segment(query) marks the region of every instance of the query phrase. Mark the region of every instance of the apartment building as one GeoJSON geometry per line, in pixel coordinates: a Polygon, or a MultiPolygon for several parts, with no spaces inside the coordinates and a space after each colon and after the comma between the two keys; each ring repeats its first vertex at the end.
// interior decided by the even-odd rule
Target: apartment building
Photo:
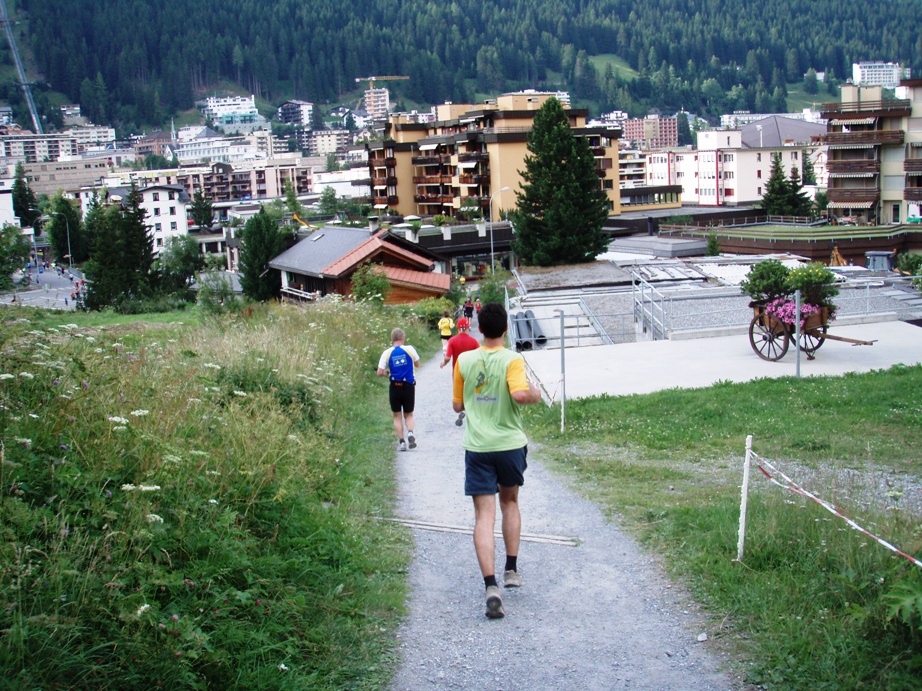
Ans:
{"type": "Polygon", "coordinates": [[[648,165],[654,152],[642,150],[631,150],[621,149],[618,154],[618,166],[621,212],[632,212],[656,209],[681,208],[683,198],[681,186],[673,182],[658,181],[654,183],[648,165]]]}
{"type": "Polygon", "coordinates": [[[899,63],[878,61],[863,62],[853,63],[852,68],[853,72],[852,83],[858,86],[880,86],[886,88],[894,89],[900,85],[901,80],[911,78],[911,69],[902,67],[899,63]]]}
{"type": "Polygon", "coordinates": [[[331,153],[334,153],[352,143],[351,133],[347,130],[343,129],[326,129],[322,130],[314,130],[310,132],[308,149],[313,156],[324,156],[331,153]]]}
{"type": "Polygon", "coordinates": [[[644,118],[628,119],[624,121],[622,139],[632,143],[635,147],[651,149],[655,148],[674,147],[678,145],[678,122],[676,118],[662,118],[657,115],[649,115],[644,118]]]}
{"type": "Polygon", "coordinates": [[[365,90],[364,95],[364,101],[365,109],[369,114],[373,120],[382,121],[386,119],[390,110],[389,92],[387,88],[373,88],[365,90]]]}
{"type": "MultiPolygon", "coordinates": [[[[190,204],[190,197],[180,185],[153,184],[138,188],[141,195],[140,207],[144,212],[149,234],[152,236],[154,253],[159,254],[171,238],[188,234],[188,222],[187,208],[190,204]]],[[[98,184],[81,189],[79,195],[82,214],[84,218],[94,198],[106,204],[123,204],[131,192],[131,186],[120,186],[116,184],[109,186],[98,184]]]]}
{"type": "Polygon", "coordinates": [[[748,148],[743,145],[743,133],[739,130],[712,130],[698,132],[698,150],[681,149],[649,152],[647,184],[659,186],[676,184],[682,186],[681,198],[684,203],[702,206],[739,206],[755,204],[761,201],[771,170],[774,155],[780,154],[782,166],[787,177],[795,167],[802,172],[804,156],[812,153],[816,146],[807,147],[798,145],[757,148],[748,148]]]}
{"type": "Polygon", "coordinates": [[[277,110],[277,116],[279,121],[285,124],[303,126],[310,126],[312,121],[314,104],[310,102],[299,100],[290,100],[281,104],[277,110]]]}
{"type": "Polygon", "coordinates": [[[87,159],[79,157],[61,161],[52,161],[32,163],[25,163],[23,166],[27,181],[34,194],[52,196],[59,192],[67,194],[76,194],[82,187],[93,184],[102,177],[110,175],[114,168],[112,158],[87,159]]]}
{"type": "MultiPolygon", "coordinates": [[[[404,215],[457,217],[462,208],[478,207],[482,216],[497,220],[516,203],[515,193],[521,186],[528,139],[537,109],[556,94],[527,91],[503,94],[494,101],[477,105],[448,103],[435,107],[436,116],[433,122],[420,122],[405,115],[392,115],[385,127],[385,141],[367,142],[373,204],[379,210],[389,209],[404,215]]],[[[618,140],[621,129],[586,126],[586,111],[571,109],[565,104],[571,128],[576,135],[586,138],[596,159],[600,187],[605,193],[611,215],[620,213],[618,169],[618,140]]]]}
{"type": "Polygon", "coordinates": [[[115,130],[107,127],[93,127],[77,128],[56,134],[37,134],[15,127],[1,127],[0,132],[0,158],[17,158],[29,163],[48,161],[56,161],[62,157],[75,157],[90,147],[96,145],[108,144],[115,141],[115,130]]]}
{"type": "Polygon", "coordinates": [[[170,132],[157,131],[135,138],[133,142],[133,146],[136,156],[142,159],[149,155],[154,155],[164,157],[168,157],[172,155],[171,147],[172,141],[172,136],[170,132]]]}
{"type": "Polygon", "coordinates": [[[825,142],[828,147],[827,167],[829,176],[827,193],[830,208],[838,215],[853,217],[870,223],[897,224],[906,222],[906,218],[919,218],[922,201],[922,79],[903,79],[899,89],[909,98],[883,99],[883,86],[864,87],[850,84],[843,85],[839,103],[824,103],[821,110],[828,121],[825,142]]]}

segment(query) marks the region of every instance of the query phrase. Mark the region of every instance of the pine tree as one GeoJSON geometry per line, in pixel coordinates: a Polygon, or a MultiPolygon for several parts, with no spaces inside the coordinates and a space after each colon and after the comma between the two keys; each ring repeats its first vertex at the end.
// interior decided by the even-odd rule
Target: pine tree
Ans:
{"type": "Polygon", "coordinates": [[[113,304],[122,293],[125,280],[125,263],[123,257],[123,243],[120,233],[121,214],[117,205],[105,208],[101,207],[93,222],[94,228],[94,248],[91,258],[84,267],[86,275],[90,278],[86,300],[89,309],[98,310],[113,304]]]}
{"type": "Polygon", "coordinates": [[[570,128],[568,117],[557,98],[551,98],[537,111],[529,140],[521,191],[517,192],[517,208],[512,215],[516,229],[515,251],[524,263],[543,266],[591,261],[606,248],[606,240],[601,228],[608,214],[607,200],[601,190],[593,156],[585,139],[576,137],[570,128]]]}
{"type": "Polygon", "coordinates": [[[12,194],[14,215],[19,218],[21,227],[32,227],[41,214],[39,210],[36,196],[29,186],[26,180],[25,168],[21,162],[16,165],[12,194]]]}
{"type": "Polygon", "coordinates": [[[195,191],[190,211],[194,224],[201,228],[211,228],[214,221],[214,214],[212,202],[204,196],[203,192],[200,189],[195,191]]]}
{"type": "Polygon", "coordinates": [[[141,208],[142,196],[137,187],[133,185],[121,214],[120,233],[122,240],[126,274],[125,293],[131,296],[149,296],[154,286],[153,266],[154,260],[153,239],[145,222],[146,212],[141,208]]]}
{"type": "Polygon", "coordinates": [[[787,214],[797,216],[808,216],[812,210],[812,201],[809,197],[803,190],[803,185],[799,169],[796,166],[792,168],[788,181],[788,209],[787,214]]]}
{"type": "Polygon", "coordinates": [[[789,213],[788,208],[790,200],[790,189],[783,170],[780,154],[773,154],[771,170],[762,199],[762,207],[767,215],[784,215],[789,213]]]}
{"type": "Polygon", "coordinates": [[[59,262],[66,261],[70,254],[70,263],[77,263],[85,261],[88,256],[79,210],[59,193],[52,200],[49,212],[50,219],[47,224],[49,239],[54,255],[59,262]]]}
{"type": "Polygon", "coordinates": [[[277,298],[280,293],[281,284],[279,272],[269,268],[268,263],[282,252],[285,248],[284,234],[279,230],[276,220],[262,207],[257,214],[247,221],[242,234],[242,246],[240,260],[240,282],[244,295],[256,301],[262,302],[277,298]]]}

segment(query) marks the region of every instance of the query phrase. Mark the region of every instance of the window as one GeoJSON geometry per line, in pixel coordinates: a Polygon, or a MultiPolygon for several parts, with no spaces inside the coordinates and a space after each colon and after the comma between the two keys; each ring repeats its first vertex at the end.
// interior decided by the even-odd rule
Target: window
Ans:
{"type": "Polygon", "coordinates": [[[156,242],[157,247],[162,247],[163,245],[163,240],[162,238],[158,238],[157,237],[156,242]]]}
{"type": "Polygon", "coordinates": [[[154,216],[158,216],[160,215],[160,211],[159,207],[154,207],[152,210],[152,215],[154,216]]]}
{"type": "Polygon", "coordinates": [[[177,222],[173,221],[170,224],[170,229],[172,232],[176,232],[177,230],[177,222]]]}
{"type": "Polygon", "coordinates": [[[156,223],[155,226],[155,232],[157,233],[161,233],[162,231],[162,226],[160,223],[156,223]]]}
{"type": "Polygon", "coordinates": [[[152,199],[154,202],[158,202],[159,200],[159,193],[157,192],[153,192],[152,195],[152,199]]]}
{"type": "Polygon", "coordinates": [[[761,186],[758,186],[757,189],[757,195],[760,196],[762,195],[762,190],[761,186]]]}
{"type": "Polygon", "coordinates": [[[174,216],[176,215],[176,208],[175,206],[171,206],[170,208],[169,206],[169,215],[174,216]]]}
{"type": "Polygon", "coordinates": [[[735,192],[734,189],[728,188],[727,188],[723,194],[727,197],[731,197],[735,196],[735,192]]]}
{"type": "Polygon", "coordinates": [[[757,171],[757,179],[761,179],[762,177],[762,170],[760,169],[758,170],[757,171]]]}
{"type": "Polygon", "coordinates": [[[168,199],[171,200],[175,200],[175,192],[173,191],[169,191],[168,194],[168,199]]]}
{"type": "Polygon", "coordinates": [[[756,160],[757,162],[761,162],[761,153],[759,152],[757,152],[756,156],[756,160]]]}
{"type": "Polygon", "coordinates": [[[798,152],[794,151],[795,152],[791,152],[791,160],[793,161],[797,161],[798,159],[798,152]]]}

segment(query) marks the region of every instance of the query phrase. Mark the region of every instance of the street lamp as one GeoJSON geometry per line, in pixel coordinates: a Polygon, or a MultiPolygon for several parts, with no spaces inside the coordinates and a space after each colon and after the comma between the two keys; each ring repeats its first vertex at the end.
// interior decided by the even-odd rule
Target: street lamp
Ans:
{"type": "Polygon", "coordinates": [[[491,195],[489,199],[490,232],[490,243],[491,265],[491,273],[495,274],[494,240],[493,239],[493,221],[492,208],[493,198],[498,194],[511,188],[507,186],[498,190],[491,195]]]}

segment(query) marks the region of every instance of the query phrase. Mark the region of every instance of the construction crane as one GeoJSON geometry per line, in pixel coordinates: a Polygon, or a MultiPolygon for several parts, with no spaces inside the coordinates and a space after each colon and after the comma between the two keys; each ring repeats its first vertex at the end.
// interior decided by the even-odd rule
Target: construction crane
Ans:
{"type": "Polygon", "coordinates": [[[375,81],[397,81],[408,80],[409,76],[384,75],[386,76],[375,76],[360,78],[355,78],[355,82],[358,83],[368,81],[368,90],[375,89],[375,81]]]}

